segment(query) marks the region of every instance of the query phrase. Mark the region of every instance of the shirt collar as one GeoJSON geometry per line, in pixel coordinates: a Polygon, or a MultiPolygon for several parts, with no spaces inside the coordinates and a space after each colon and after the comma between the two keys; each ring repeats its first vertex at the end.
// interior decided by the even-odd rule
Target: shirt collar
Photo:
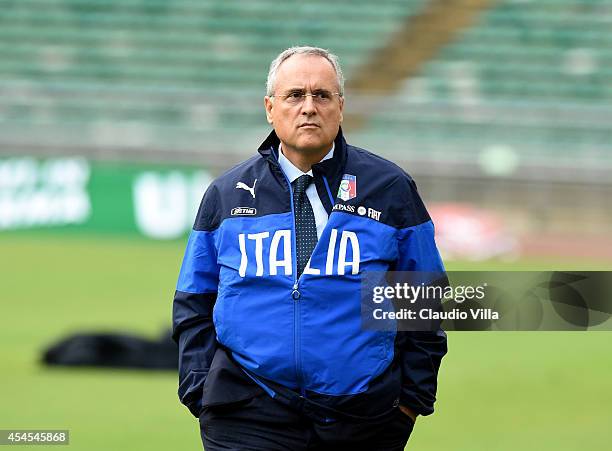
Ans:
{"type": "MultiPolygon", "coordinates": [[[[305,173],[298,168],[282,153],[281,148],[281,144],[279,144],[279,156],[278,160],[282,170],[285,174],[291,183],[301,176],[304,175],[308,175],[313,176],[312,169],[305,173]]],[[[332,158],[334,152],[335,146],[334,142],[331,149],[320,161],[324,161],[332,158]]]]}

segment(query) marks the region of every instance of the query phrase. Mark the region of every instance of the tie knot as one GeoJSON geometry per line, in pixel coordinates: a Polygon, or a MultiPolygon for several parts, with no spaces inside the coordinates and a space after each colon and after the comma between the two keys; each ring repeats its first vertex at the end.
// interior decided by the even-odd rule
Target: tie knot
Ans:
{"type": "Polygon", "coordinates": [[[294,189],[297,195],[300,196],[304,193],[306,189],[312,181],[312,177],[306,174],[299,177],[293,182],[294,184],[294,189]]]}

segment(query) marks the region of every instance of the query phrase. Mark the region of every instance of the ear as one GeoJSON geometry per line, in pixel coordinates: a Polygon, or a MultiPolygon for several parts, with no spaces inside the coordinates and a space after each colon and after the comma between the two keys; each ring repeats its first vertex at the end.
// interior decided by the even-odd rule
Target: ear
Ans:
{"type": "Polygon", "coordinates": [[[264,104],[266,113],[266,117],[269,124],[273,124],[272,114],[273,104],[272,98],[268,96],[264,96],[264,104]]]}
{"type": "Polygon", "coordinates": [[[339,97],[339,107],[340,113],[339,122],[342,123],[343,119],[343,113],[344,101],[344,97],[339,97]]]}

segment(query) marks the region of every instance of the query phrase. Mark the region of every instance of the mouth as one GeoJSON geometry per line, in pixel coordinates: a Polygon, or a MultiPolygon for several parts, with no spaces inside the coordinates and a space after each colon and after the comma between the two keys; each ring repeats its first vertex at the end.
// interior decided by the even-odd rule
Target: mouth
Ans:
{"type": "Polygon", "coordinates": [[[314,123],[303,123],[305,124],[301,124],[298,128],[319,128],[319,125],[318,125],[314,123]]]}

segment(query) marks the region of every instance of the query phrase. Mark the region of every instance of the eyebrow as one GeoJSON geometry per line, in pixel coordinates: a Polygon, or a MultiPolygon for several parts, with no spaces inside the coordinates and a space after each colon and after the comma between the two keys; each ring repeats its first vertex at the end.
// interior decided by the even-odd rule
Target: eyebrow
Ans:
{"type": "MultiPolygon", "coordinates": [[[[307,88],[302,85],[291,85],[286,88],[287,89],[305,89],[307,88]]],[[[318,89],[333,90],[336,88],[330,88],[319,85],[315,85],[313,88],[314,89],[318,89]]]]}
{"type": "MultiPolygon", "coordinates": [[[[290,87],[285,89],[284,88],[283,92],[302,91],[307,91],[306,88],[302,87],[290,87]]],[[[319,91],[323,91],[334,92],[334,90],[328,88],[319,87],[312,89],[311,92],[319,91]]]]}

